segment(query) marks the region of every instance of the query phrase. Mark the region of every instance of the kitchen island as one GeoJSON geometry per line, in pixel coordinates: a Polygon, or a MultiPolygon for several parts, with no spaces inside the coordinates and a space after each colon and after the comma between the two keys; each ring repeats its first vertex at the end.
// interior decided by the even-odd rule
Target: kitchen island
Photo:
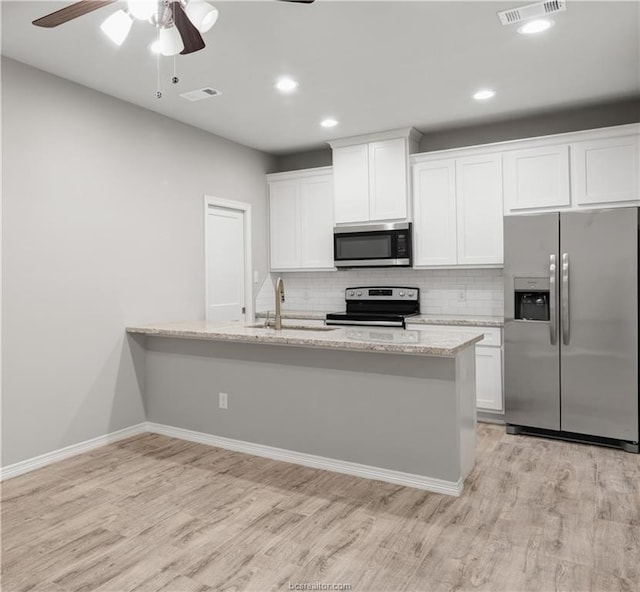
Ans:
{"type": "Polygon", "coordinates": [[[286,328],[280,331],[258,326],[225,325],[194,321],[126,327],[129,334],[145,351],[143,378],[147,418],[153,431],[267,457],[455,495],[461,493],[464,479],[473,467],[475,442],[475,379],[474,346],[483,336],[468,329],[455,333],[378,328],[342,327],[286,328]],[[226,398],[228,409],[219,407],[226,398]]]}

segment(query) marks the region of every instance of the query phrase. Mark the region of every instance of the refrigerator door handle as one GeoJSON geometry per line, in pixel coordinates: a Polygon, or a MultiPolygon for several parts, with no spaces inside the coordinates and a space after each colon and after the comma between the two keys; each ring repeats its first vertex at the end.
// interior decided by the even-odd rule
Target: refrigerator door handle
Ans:
{"type": "Polygon", "coordinates": [[[549,295],[550,341],[551,345],[556,345],[557,341],[557,322],[556,299],[557,289],[556,285],[557,269],[556,261],[557,257],[555,254],[550,255],[549,272],[549,295]]]}
{"type": "Polygon", "coordinates": [[[563,253],[562,256],[562,337],[564,345],[569,345],[570,339],[570,290],[569,286],[570,280],[570,272],[569,253],[563,253]]]}

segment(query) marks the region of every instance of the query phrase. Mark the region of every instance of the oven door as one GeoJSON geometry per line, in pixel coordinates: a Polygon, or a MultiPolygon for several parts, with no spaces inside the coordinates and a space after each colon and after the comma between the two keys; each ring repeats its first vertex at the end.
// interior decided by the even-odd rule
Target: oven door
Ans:
{"type": "Polygon", "coordinates": [[[398,223],[351,227],[337,227],[334,231],[334,263],[336,267],[374,267],[411,266],[411,223],[398,223]]]}

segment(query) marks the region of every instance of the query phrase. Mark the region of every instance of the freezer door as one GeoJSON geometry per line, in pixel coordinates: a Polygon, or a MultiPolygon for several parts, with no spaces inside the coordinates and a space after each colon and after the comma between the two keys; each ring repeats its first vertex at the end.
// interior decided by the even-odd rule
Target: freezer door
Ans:
{"type": "Polygon", "coordinates": [[[561,351],[561,430],[623,440],[638,441],[638,208],[608,210],[562,213],[561,220],[562,294],[563,305],[561,351]]]}
{"type": "Polygon", "coordinates": [[[504,219],[505,256],[504,260],[505,350],[505,416],[508,424],[556,430],[560,430],[559,365],[557,287],[555,273],[551,274],[552,255],[557,259],[559,235],[559,213],[548,214],[508,216],[504,219]],[[520,284],[540,278],[539,285],[549,287],[550,321],[520,320],[515,319],[516,277],[520,284]]]}

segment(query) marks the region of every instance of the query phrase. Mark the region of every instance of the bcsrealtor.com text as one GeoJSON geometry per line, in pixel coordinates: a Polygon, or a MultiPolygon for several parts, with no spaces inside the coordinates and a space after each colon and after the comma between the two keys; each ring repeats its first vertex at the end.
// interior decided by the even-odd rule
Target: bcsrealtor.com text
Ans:
{"type": "Polygon", "coordinates": [[[348,591],[352,590],[351,584],[343,583],[330,583],[317,581],[315,582],[299,582],[295,583],[289,582],[288,586],[289,590],[304,591],[348,591]]]}

